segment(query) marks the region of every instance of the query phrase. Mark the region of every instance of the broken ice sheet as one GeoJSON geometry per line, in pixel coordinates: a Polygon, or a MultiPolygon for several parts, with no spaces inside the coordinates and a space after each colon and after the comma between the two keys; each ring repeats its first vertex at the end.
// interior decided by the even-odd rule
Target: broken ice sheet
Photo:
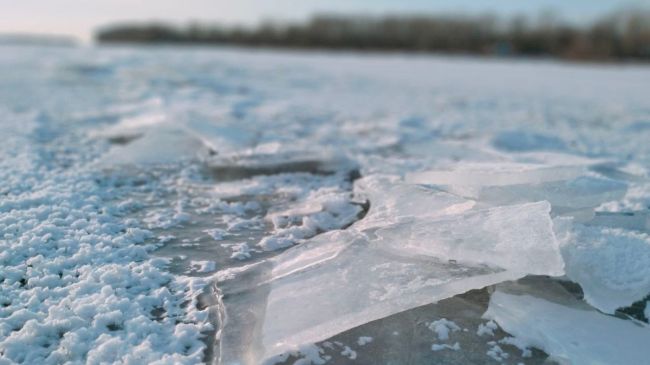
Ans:
{"type": "Polygon", "coordinates": [[[200,140],[190,135],[181,129],[166,125],[162,125],[156,129],[148,132],[141,137],[122,145],[114,145],[109,152],[98,161],[100,166],[113,167],[124,165],[169,164],[197,158],[201,155],[207,153],[208,149],[200,140]]]}
{"type": "Polygon", "coordinates": [[[605,202],[621,199],[627,190],[627,184],[617,180],[598,176],[587,171],[586,165],[554,165],[508,162],[498,163],[472,163],[459,165],[446,169],[434,170],[408,174],[407,181],[412,183],[432,185],[454,194],[476,200],[484,205],[492,206],[546,200],[552,205],[554,214],[571,216],[580,221],[587,221],[592,218],[594,209],[605,202]]]}
{"type": "Polygon", "coordinates": [[[401,222],[385,228],[378,229],[375,233],[378,238],[375,243],[392,252],[400,252],[404,251],[447,260],[461,260],[466,263],[480,264],[499,267],[526,274],[562,275],[564,266],[553,231],[553,225],[549,217],[550,207],[547,201],[479,210],[472,210],[459,215],[452,215],[431,219],[405,219],[401,222]]]}
{"type": "MultiPolygon", "coordinates": [[[[563,274],[562,263],[552,228],[547,202],[518,205],[452,213],[436,218],[434,209],[430,216],[408,215],[408,208],[401,211],[402,218],[378,230],[360,223],[345,230],[326,233],[297,246],[254,268],[238,279],[240,284],[220,282],[226,313],[226,318],[220,348],[221,364],[256,364],[303,344],[315,342],[370,321],[474,289],[521,277],[529,273],[556,275],[563,274]],[[249,282],[249,286],[242,288],[242,282],[249,282]]],[[[438,192],[427,197],[440,210],[459,205],[458,198],[438,192]]],[[[385,214],[395,202],[389,196],[369,212],[368,220],[373,223],[372,214],[385,214]]],[[[404,184],[403,188],[421,189],[404,184]]]]}
{"type": "Polygon", "coordinates": [[[555,218],[555,227],[561,246],[561,252],[566,265],[566,274],[568,278],[580,284],[584,292],[585,298],[593,306],[606,313],[613,313],[619,308],[628,306],[650,294],[650,236],[644,233],[622,229],[574,224],[566,218],[555,218]]]}
{"type": "Polygon", "coordinates": [[[519,342],[542,349],[550,355],[552,359],[562,363],[581,365],[601,364],[616,365],[647,363],[650,356],[650,328],[643,323],[621,319],[603,314],[574,299],[537,297],[540,293],[531,292],[515,293],[499,288],[492,296],[485,317],[496,321],[503,329],[517,338],[519,342]]]}

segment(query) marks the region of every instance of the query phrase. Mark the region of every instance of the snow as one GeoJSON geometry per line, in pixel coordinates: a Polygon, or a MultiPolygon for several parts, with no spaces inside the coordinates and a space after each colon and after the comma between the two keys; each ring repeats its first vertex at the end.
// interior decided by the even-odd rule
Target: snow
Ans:
{"type": "Polygon", "coordinates": [[[201,260],[197,261],[191,261],[191,265],[196,273],[205,273],[215,271],[216,267],[216,263],[214,261],[206,260],[201,260]]]}
{"type": "Polygon", "coordinates": [[[509,354],[503,351],[503,349],[495,343],[493,343],[489,350],[486,353],[488,356],[495,360],[499,362],[503,362],[505,360],[509,357],[509,354]]]}
{"type": "Polygon", "coordinates": [[[430,323],[428,326],[431,331],[435,332],[437,336],[439,341],[445,341],[449,339],[449,335],[450,331],[460,331],[460,327],[453,322],[443,318],[430,323]]]}
{"type": "Polygon", "coordinates": [[[458,342],[456,342],[452,345],[446,344],[433,344],[431,348],[433,352],[448,349],[456,351],[458,351],[460,350],[460,346],[458,342]]]}
{"type": "Polygon", "coordinates": [[[490,336],[494,336],[494,331],[498,328],[497,324],[493,321],[490,320],[484,324],[483,323],[479,324],[476,334],[480,336],[486,335],[490,336]]]}
{"type": "Polygon", "coordinates": [[[367,344],[371,343],[373,340],[373,338],[369,336],[360,336],[357,341],[357,344],[360,346],[364,346],[367,344]]]}
{"type": "Polygon", "coordinates": [[[156,248],[150,241],[153,232],[142,228],[130,226],[131,222],[109,212],[120,212],[120,205],[112,201],[114,192],[107,191],[95,182],[93,169],[84,167],[84,156],[80,156],[74,173],[52,165],[42,147],[29,140],[31,132],[39,136],[39,120],[26,115],[3,112],[3,128],[11,128],[13,139],[2,147],[2,163],[4,196],[0,210],[0,289],[3,305],[0,312],[0,350],[3,359],[18,363],[97,363],[118,361],[195,363],[201,360],[204,347],[201,332],[209,329],[211,325],[205,321],[207,315],[193,305],[183,306],[183,302],[196,303],[195,296],[205,284],[200,280],[171,275],[166,269],[169,261],[148,255],[156,248]],[[155,309],[164,314],[156,319],[150,313],[155,309]]]}
{"type": "Polygon", "coordinates": [[[342,350],[341,354],[351,360],[355,360],[357,357],[357,353],[349,347],[347,346],[345,346],[343,352],[342,350]]]}
{"type": "Polygon", "coordinates": [[[234,258],[238,260],[245,260],[250,258],[251,256],[251,250],[248,245],[244,242],[245,243],[234,244],[231,248],[233,252],[232,253],[231,258],[234,258]]]}
{"type": "Polygon", "coordinates": [[[266,218],[274,224],[275,234],[260,241],[259,245],[266,250],[274,250],[290,246],[304,239],[314,236],[319,232],[327,231],[347,226],[355,221],[361,210],[359,206],[351,202],[348,194],[339,192],[338,189],[325,188],[311,192],[306,196],[303,204],[295,206],[288,210],[269,213],[266,218]]]}

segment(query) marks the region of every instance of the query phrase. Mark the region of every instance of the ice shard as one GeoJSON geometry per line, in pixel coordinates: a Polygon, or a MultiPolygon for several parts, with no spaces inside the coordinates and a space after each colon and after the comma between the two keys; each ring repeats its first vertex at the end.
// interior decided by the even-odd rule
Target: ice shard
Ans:
{"type": "Polygon", "coordinates": [[[566,265],[566,274],[568,278],[580,284],[584,292],[585,299],[593,306],[606,313],[613,313],[619,308],[628,306],[637,301],[641,300],[650,294],[650,236],[646,233],[616,228],[572,224],[566,219],[555,218],[555,227],[561,247],[561,252],[566,265]]]}
{"type": "Polygon", "coordinates": [[[492,206],[547,200],[552,206],[554,214],[571,216],[582,222],[590,220],[593,216],[594,209],[605,202],[621,199],[627,190],[627,184],[620,181],[600,176],[589,172],[584,165],[552,165],[504,162],[502,163],[488,163],[466,164],[448,169],[434,170],[409,174],[406,180],[413,183],[431,185],[454,194],[476,200],[482,204],[492,206]]]}
{"type": "MultiPolygon", "coordinates": [[[[225,307],[225,326],[222,334],[221,364],[255,364],[306,343],[312,343],[373,320],[433,302],[474,289],[521,277],[529,273],[555,275],[563,274],[563,265],[553,231],[548,202],[541,202],[475,210],[460,199],[447,193],[427,191],[420,187],[395,183],[383,185],[385,193],[364,220],[343,231],[333,231],[319,236],[245,272],[239,283],[247,282],[251,285],[243,287],[227,281],[220,283],[225,307]],[[395,217],[390,224],[380,226],[373,224],[378,216],[390,215],[395,217]],[[402,189],[410,189],[412,201],[396,198],[402,189]],[[429,213],[419,203],[429,204],[429,213]]],[[[366,189],[367,193],[379,193],[380,189],[366,189]]]]}
{"type": "Polygon", "coordinates": [[[604,364],[612,365],[637,364],[647,363],[650,356],[650,329],[646,324],[605,315],[587,307],[576,301],[572,303],[552,301],[527,294],[514,294],[498,290],[492,296],[485,317],[494,320],[505,330],[527,345],[539,348],[548,353],[552,359],[562,363],[581,365],[604,364]]]}

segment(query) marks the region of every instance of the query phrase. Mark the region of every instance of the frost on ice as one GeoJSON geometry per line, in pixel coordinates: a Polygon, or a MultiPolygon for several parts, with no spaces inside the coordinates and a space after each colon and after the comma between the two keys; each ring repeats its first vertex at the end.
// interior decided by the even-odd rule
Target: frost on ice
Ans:
{"type": "Polygon", "coordinates": [[[608,68],[483,61],[282,54],[225,50],[43,50],[12,49],[0,53],[0,241],[0,363],[198,363],[218,359],[220,365],[274,363],[299,358],[300,363],[324,364],[334,356],[356,362],[398,330],[388,329],[388,334],[368,332],[367,323],[474,290],[497,285],[484,318],[470,327],[456,330],[453,316],[430,324],[434,332],[425,347],[427,356],[461,356],[479,344],[486,360],[509,361],[519,355],[508,351],[513,347],[525,358],[541,348],[553,358],[572,363],[640,364],[647,360],[648,327],[639,321],[650,317],[650,246],[647,111],[647,70],[630,66],[621,71],[608,68]],[[578,287],[570,301],[534,287],[514,290],[504,282],[542,274],[551,283],[578,287]],[[362,328],[345,344],[328,339],[353,328],[362,328]],[[470,347],[461,336],[477,337],[470,347]]]}

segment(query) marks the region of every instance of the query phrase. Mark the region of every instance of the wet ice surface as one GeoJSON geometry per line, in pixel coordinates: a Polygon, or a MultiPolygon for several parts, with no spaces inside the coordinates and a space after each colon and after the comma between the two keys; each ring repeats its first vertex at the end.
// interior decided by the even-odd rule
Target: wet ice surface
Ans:
{"type": "Polygon", "coordinates": [[[650,355],[647,348],[650,283],[650,181],[648,177],[650,118],[648,68],[558,64],[550,62],[472,60],[459,58],[301,54],[260,51],[155,48],[147,49],[50,49],[3,47],[0,55],[0,289],[0,363],[89,363],[340,364],[595,363],[618,364],[641,363],[650,355]]]}

